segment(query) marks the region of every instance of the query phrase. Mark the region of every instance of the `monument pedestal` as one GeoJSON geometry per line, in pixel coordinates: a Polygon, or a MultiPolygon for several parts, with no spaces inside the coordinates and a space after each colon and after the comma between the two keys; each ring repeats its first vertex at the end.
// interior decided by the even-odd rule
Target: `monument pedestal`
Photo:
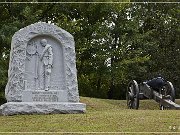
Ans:
{"type": "Polygon", "coordinates": [[[79,103],[63,102],[60,103],[56,102],[22,102],[8,102],[0,106],[0,114],[3,115],[8,115],[25,114],[64,114],[85,113],[86,107],[87,106],[83,103],[79,103]]]}
{"type": "Polygon", "coordinates": [[[29,91],[23,91],[22,94],[22,102],[8,102],[0,106],[0,115],[7,115],[26,114],[62,114],[67,113],[65,114],[76,113],[85,113],[86,107],[86,105],[82,103],[76,102],[68,102],[67,96],[67,92],[64,90],[52,90],[48,91],[42,90],[37,90],[31,91],[27,90],[29,91]]]}

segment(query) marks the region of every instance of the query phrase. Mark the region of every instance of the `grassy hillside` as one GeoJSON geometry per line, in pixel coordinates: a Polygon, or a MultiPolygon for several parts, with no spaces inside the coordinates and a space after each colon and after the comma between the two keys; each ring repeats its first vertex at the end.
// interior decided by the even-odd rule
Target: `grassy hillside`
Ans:
{"type": "MultiPolygon", "coordinates": [[[[27,115],[5,116],[0,116],[0,132],[5,135],[5,132],[180,132],[180,110],[158,110],[158,104],[151,100],[146,100],[140,101],[140,106],[139,110],[131,110],[126,108],[126,100],[117,100],[97,99],[93,98],[81,97],[81,102],[86,103],[87,105],[87,112],[84,114],[65,114],[43,115],[27,115]],[[175,126],[175,130],[171,130],[170,128],[175,126]]],[[[180,99],[176,102],[180,104],[180,99]]],[[[50,134],[56,134],[52,133],[50,134]]]]}

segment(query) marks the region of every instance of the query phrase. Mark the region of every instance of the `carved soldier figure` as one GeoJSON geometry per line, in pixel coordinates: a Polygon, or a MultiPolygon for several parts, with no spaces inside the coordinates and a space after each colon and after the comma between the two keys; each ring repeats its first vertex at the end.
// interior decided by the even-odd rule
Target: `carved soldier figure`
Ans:
{"type": "Polygon", "coordinates": [[[42,55],[41,53],[40,59],[43,63],[44,69],[44,76],[45,74],[44,78],[45,76],[44,81],[45,79],[44,83],[44,86],[46,91],[49,90],[50,85],[50,81],[51,73],[53,62],[53,55],[52,46],[48,44],[46,39],[42,39],[40,42],[43,47],[44,47],[43,50],[42,55]]]}

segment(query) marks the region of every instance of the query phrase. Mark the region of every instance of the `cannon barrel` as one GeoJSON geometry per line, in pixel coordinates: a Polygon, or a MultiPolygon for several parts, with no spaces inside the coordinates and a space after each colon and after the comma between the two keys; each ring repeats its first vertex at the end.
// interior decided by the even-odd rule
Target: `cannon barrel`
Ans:
{"type": "Polygon", "coordinates": [[[133,80],[129,82],[127,89],[126,95],[127,103],[127,107],[130,109],[138,109],[139,107],[139,100],[142,99],[146,98],[156,100],[154,101],[158,102],[161,110],[168,109],[176,109],[180,110],[180,105],[176,104],[175,101],[175,90],[171,82],[167,81],[164,85],[163,87],[158,90],[153,88],[149,86],[147,82],[143,82],[139,84],[134,80],[133,80]]]}

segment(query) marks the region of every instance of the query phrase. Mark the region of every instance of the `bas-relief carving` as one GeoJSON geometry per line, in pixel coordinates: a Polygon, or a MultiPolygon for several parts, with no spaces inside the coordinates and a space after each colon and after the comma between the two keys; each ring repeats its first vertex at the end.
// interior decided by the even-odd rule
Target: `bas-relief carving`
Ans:
{"type": "Polygon", "coordinates": [[[15,33],[12,40],[11,47],[10,62],[8,74],[8,81],[5,92],[8,101],[22,101],[22,91],[26,89],[45,89],[50,91],[51,89],[55,90],[62,89],[67,90],[68,94],[68,101],[73,102],[78,102],[79,100],[77,83],[77,79],[75,63],[75,54],[74,41],[72,36],[67,32],[56,26],[45,23],[37,23],[26,27],[15,33]],[[52,65],[48,66],[44,63],[42,55],[43,53],[43,48],[40,41],[46,39],[48,43],[52,47],[51,52],[52,50],[52,65]],[[44,80],[39,78],[42,77],[43,78],[41,72],[46,72],[48,76],[44,77],[44,80]],[[35,67],[28,70],[27,71],[27,67],[31,65],[35,67]],[[57,53],[62,55],[57,56],[56,51],[60,51],[63,53],[57,53]],[[48,67],[43,69],[43,65],[48,67]],[[54,62],[58,60],[58,63],[54,62]],[[46,81],[48,83],[43,83],[46,81]],[[32,86],[32,82],[34,82],[32,86]],[[56,74],[59,73],[59,75],[56,74]]]}
{"type": "Polygon", "coordinates": [[[26,64],[25,85],[25,89],[28,90],[51,90],[49,89],[57,90],[61,90],[65,89],[65,73],[63,59],[63,54],[62,45],[60,46],[58,42],[53,39],[46,36],[40,36],[30,40],[30,41],[27,46],[27,50],[26,59],[27,57],[26,64]]]}
{"type": "MultiPolygon", "coordinates": [[[[53,53],[52,49],[53,50],[51,45],[47,43],[47,40],[46,39],[42,39],[40,42],[43,47],[44,47],[43,50],[42,55],[41,53],[40,59],[43,63],[43,81],[44,79],[43,87],[44,85],[43,89],[48,90],[49,90],[50,86],[50,81],[53,63],[53,53]]],[[[61,66],[60,68],[62,68],[61,66]]]]}

